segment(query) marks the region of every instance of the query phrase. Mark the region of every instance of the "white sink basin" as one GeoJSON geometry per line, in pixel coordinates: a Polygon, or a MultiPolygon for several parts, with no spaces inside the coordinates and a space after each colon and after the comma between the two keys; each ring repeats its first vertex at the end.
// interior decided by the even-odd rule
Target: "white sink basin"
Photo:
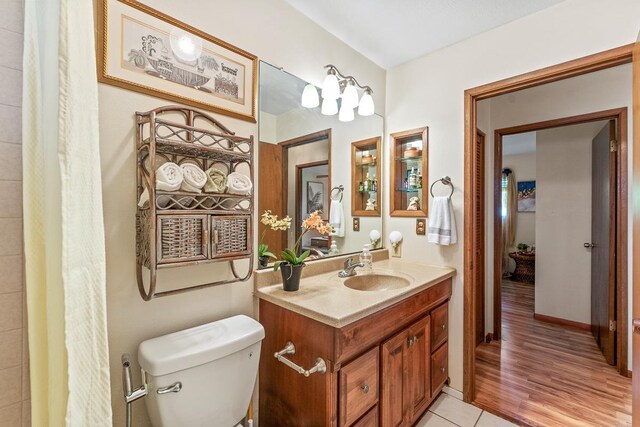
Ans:
{"type": "Polygon", "coordinates": [[[381,291],[397,289],[409,286],[410,282],[408,279],[392,275],[384,274],[374,274],[367,275],[358,275],[348,278],[344,282],[344,286],[348,287],[355,290],[364,291],[381,291]]]}

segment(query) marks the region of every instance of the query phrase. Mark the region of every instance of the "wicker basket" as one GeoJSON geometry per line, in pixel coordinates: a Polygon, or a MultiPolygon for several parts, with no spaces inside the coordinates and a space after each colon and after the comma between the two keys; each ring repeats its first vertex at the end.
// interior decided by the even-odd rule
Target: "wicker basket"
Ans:
{"type": "Polygon", "coordinates": [[[511,277],[512,280],[525,283],[535,284],[535,252],[513,252],[508,254],[516,263],[516,267],[511,277]]]}
{"type": "Polygon", "coordinates": [[[250,216],[211,216],[212,244],[212,258],[217,257],[233,255],[238,255],[250,253],[249,246],[249,236],[250,216]]]}
{"type": "Polygon", "coordinates": [[[207,259],[208,251],[208,215],[163,215],[158,217],[158,224],[157,251],[158,263],[167,263],[203,260],[207,259]]]}

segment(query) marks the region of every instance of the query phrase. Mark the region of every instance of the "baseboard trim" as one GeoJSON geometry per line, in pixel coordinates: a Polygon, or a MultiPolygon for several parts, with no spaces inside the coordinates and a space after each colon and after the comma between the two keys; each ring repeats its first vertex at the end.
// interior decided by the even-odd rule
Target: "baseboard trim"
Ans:
{"type": "Polygon", "coordinates": [[[537,320],[548,323],[555,324],[575,329],[586,331],[591,331],[591,325],[589,324],[559,318],[551,316],[544,315],[536,313],[534,313],[534,319],[537,320]]]}

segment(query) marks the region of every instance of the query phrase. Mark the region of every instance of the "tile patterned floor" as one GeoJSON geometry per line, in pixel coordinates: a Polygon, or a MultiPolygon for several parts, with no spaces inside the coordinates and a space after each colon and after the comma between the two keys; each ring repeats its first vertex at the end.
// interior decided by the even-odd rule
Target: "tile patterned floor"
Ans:
{"type": "Polygon", "coordinates": [[[442,393],[429,409],[425,415],[416,425],[416,427],[514,427],[517,425],[494,415],[445,393],[442,393]]]}

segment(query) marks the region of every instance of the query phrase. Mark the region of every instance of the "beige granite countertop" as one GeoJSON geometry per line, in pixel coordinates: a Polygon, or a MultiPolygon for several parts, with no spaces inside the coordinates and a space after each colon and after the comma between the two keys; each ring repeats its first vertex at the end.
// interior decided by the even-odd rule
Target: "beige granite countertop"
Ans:
{"type": "Polygon", "coordinates": [[[259,298],[334,327],[340,328],[394,304],[415,294],[456,274],[456,269],[404,261],[394,258],[377,260],[373,264],[374,273],[400,276],[408,280],[410,285],[401,288],[376,291],[363,291],[352,289],[344,285],[345,280],[338,277],[339,268],[330,271],[301,278],[299,291],[287,292],[283,290],[281,282],[269,284],[267,280],[255,280],[255,295],[259,298]]]}

